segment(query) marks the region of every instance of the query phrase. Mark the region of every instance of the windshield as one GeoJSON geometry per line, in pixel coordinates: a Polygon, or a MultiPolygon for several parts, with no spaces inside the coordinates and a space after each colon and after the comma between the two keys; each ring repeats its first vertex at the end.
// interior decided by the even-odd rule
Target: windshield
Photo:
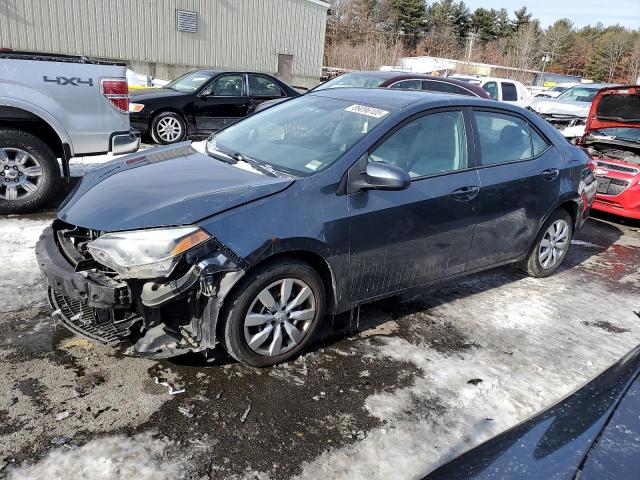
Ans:
{"type": "Polygon", "coordinates": [[[592,134],[609,136],[619,140],[629,140],[633,141],[640,142],[640,128],[626,127],[613,127],[611,128],[602,128],[591,132],[592,134]]]}
{"type": "Polygon", "coordinates": [[[347,73],[323,83],[312,90],[317,91],[333,88],[362,87],[365,88],[375,88],[380,86],[387,79],[378,77],[373,75],[351,74],[347,73]]]}
{"type": "Polygon", "coordinates": [[[262,111],[239,122],[210,137],[207,148],[215,156],[216,150],[238,159],[247,159],[266,167],[296,175],[307,175],[320,171],[332,164],[387,116],[389,111],[348,101],[310,95],[306,95],[262,111]]]}
{"type": "Polygon", "coordinates": [[[195,91],[212,77],[215,73],[211,72],[198,71],[188,73],[176,79],[165,86],[165,88],[187,93],[191,93],[195,91]]]}
{"type": "Polygon", "coordinates": [[[579,86],[577,86],[570,88],[561,94],[556,98],[566,100],[586,102],[592,102],[599,89],[595,88],[587,88],[579,86]]]}

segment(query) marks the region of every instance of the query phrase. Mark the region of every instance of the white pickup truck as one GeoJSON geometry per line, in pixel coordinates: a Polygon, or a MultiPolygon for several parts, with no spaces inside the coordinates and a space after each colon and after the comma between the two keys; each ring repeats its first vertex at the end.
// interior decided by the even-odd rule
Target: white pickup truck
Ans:
{"type": "Polygon", "coordinates": [[[124,65],[76,56],[7,51],[0,51],[0,214],[32,211],[45,206],[54,195],[61,182],[69,179],[69,161],[71,157],[103,154],[109,152],[120,154],[136,151],[140,143],[139,136],[130,129],[128,109],[129,97],[124,65]]]}

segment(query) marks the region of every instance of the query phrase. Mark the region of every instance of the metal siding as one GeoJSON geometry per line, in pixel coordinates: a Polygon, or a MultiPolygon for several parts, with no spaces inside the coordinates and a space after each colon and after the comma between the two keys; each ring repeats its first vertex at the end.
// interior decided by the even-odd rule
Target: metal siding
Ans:
{"type": "Polygon", "coordinates": [[[3,0],[0,4],[0,47],[58,53],[81,54],[96,57],[174,65],[206,66],[275,72],[277,68],[277,54],[286,52],[293,55],[293,76],[319,77],[321,71],[327,7],[305,0],[3,0]],[[198,33],[185,33],[176,31],[176,8],[198,12],[198,33]]]}

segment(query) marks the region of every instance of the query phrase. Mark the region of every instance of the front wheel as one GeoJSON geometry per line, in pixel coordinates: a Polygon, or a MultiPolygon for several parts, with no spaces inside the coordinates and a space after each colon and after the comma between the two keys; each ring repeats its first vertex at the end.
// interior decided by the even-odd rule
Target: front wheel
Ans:
{"type": "Polygon", "coordinates": [[[542,227],[534,245],[530,251],[522,266],[524,271],[531,276],[541,278],[549,276],[560,266],[567,254],[571,241],[573,232],[571,215],[564,209],[559,209],[549,217],[542,227]]]}
{"type": "Polygon", "coordinates": [[[284,261],[261,268],[249,274],[237,290],[227,301],[227,307],[223,314],[224,342],[226,351],[238,361],[251,366],[265,367],[289,360],[298,354],[307,344],[324,315],[325,303],[325,291],[320,277],[316,271],[306,263],[294,261],[284,261]]]}
{"type": "Polygon", "coordinates": [[[186,135],[186,124],[180,115],[174,112],[162,112],[157,115],[154,118],[151,125],[151,135],[154,142],[163,145],[175,143],[179,142],[185,139],[186,135]]]}

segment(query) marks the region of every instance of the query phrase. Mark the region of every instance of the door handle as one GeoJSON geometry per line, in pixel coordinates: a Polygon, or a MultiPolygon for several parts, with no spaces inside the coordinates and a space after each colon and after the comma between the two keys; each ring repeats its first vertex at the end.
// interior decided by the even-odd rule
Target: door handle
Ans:
{"type": "Polygon", "coordinates": [[[455,190],[451,192],[451,196],[455,199],[459,201],[469,201],[474,199],[478,195],[480,188],[476,186],[466,186],[455,190]]]}
{"type": "Polygon", "coordinates": [[[559,176],[560,170],[556,168],[548,168],[550,169],[546,169],[541,172],[541,176],[546,180],[550,181],[553,180],[559,176]]]}

